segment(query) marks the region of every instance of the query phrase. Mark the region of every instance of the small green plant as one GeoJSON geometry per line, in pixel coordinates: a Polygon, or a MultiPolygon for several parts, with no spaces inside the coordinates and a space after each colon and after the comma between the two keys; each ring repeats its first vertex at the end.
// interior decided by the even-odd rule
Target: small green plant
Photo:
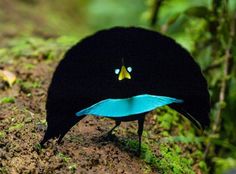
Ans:
{"type": "Polygon", "coordinates": [[[26,93],[30,93],[31,89],[40,88],[41,86],[41,82],[39,81],[32,81],[34,82],[26,81],[18,81],[18,82],[20,85],[21,90],[26,93]]]}
{"type": "Polygon", "coordinates": [[[25,63],[24,66],[25,69],[30,70],[34,69],[35,67],[35,65],[31,63],[25,63]]]}
{"type": "Polygon", "coordinates": [[[8,130],[10,132],[12,132],[16,130],[20,130],[23,126],[24,128],[24,123],[18,123],[14,125],[9,127],[8,130]]]}
{"type": "Polygon", "coordinates": [[[68,162],[72,159],[71,158],[60,152],[56,155],[60,158],[61,158],[64,163],[70,163],[68,162]]]}
{"type": "Polygon", "coordinates": [[[6,133],[2,131],[0,131],[0,139],[5,137],[6,133]]]}
{"type": "Polygon", "coordinates": [[[8,168],[2,167],[0,167],[0,173],[3,174],[8,174],[10,172],[6,169],[8,168]]]}
{"type": "Polygon", "coordinates": [[[68,169],[74,173],[76,171],[77,167],[78,166],[74,163],[73,163],[69,165],[68,168],[68,169]]]}
{"type": "Polygon", "coordinates": [[[34,145],[34,149],[38,152],[42,152],[43,149],[42,146],[38,143],[34,145]]]}
{"type": "Polygon", "coordinates": [[[5,97],[1,99],[0,100],[0,104],[11,103],[15,103],[15,98],[11,97],[5,97]]]}
{"type": "Polygon", "coordinates": [[[42,119],[38,121],[37,120],[36,125],[42,125],[47,126],[47,122],[46,119],[42,119]]]}
{"type": "Polygon", "coordinates": [[[125,143],[126,148],[132,151],[136,151],[136,150],[138,147],[138,142],[135,140],[127,140],[126,145],[125,143]]]}

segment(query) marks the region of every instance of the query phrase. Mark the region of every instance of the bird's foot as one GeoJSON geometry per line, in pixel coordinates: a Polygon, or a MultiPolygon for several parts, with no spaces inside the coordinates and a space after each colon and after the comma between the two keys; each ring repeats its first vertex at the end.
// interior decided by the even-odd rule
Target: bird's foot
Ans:
{"type": "Polygon", "coordinates": [[[107,133],[101,136],[101,138],[102,141],[114,141],[112,140],[116,139],[116,135],[111,133],[107,133]]]}

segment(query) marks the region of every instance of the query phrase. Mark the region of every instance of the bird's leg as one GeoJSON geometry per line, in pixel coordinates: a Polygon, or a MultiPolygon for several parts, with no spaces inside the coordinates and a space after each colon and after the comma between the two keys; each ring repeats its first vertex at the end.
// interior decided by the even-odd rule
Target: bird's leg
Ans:
{"type": "Polygon", "coordinates": [[[138,118],[138,133],[139,143],[138,152],[138,156],[140,156],[141,152],[141,142],[143,130],[144,122],[145,118],[145,114],[144,116],[141,116],[139,120],[138,118]]]}
{"type": "Polygon", "coordinates": [[[115,124],[115,125],[107,134],[107,135],[109,138],[112,134],[113,130],[121,124],[121,121],[117,121],[116,119],[115,124]]]}
{"type": "Polygon", "coordinates": [[[63,138],[67,132],[63,132],[62,135],[61,133],[57,141],[58,144],[61,144],[63,138]]]}
{"type": "Polygon", "coordinates": [[[121,121],[117,121],[116,119],[115,124],[115,126],[108,132],[104,135],[101,136],[102,139],[108,141],[106,140],[111,140],[113,138],[112,134],[113,130],[121,124],[121,121]]]}

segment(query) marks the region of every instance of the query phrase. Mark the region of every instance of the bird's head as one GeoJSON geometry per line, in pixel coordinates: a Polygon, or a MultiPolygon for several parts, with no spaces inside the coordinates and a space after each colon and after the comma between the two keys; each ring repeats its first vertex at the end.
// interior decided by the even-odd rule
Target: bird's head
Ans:
{"type": "Polygon", "coordinates": [[[82,117],[75,117],[74,114],[66,113],[52,113],[48,112],[47,115],[47,125],[48,123],[47,129],[43,138],[40,143],[43,146],[49,139],[56,138],[58,142],[59,143],[60,143],[62,139],[69,130],[78,122],[82,119],[84,118],[82,117]],[[57,116],[57,118],[53,117],[56,116],[57,116]],[[59,116],[61,117],[58,117],[59,116]]]}
{"type": "Polygon", "coordinates": [[[132,67],[130,66],[126,67],[124,64],[124,60],[122,57],[122,63],[121,68],[116,68],[114,71],[117,76],[118,76],[118,80],[121,81],[125,79],[131,79],[131,77],[132,67]]]}

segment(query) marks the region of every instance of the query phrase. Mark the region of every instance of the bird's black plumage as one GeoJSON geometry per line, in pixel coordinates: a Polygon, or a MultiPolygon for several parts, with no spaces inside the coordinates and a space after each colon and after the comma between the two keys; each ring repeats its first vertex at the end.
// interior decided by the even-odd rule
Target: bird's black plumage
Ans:
{"type": "MultiPolygon", "coordinates": [[[[110,98],[126,98],[142,94],[148,94],[172,97],[183,100],[185,102],[172,104],[170,106],[191,120],[198,126],[198,122],[204,127],[209,125],[209,116],[210,104],[207,83],[201,72],[200,68],[195,62],[188,52],[173,40],[156,32],[140,28],[130,27],[126,28],[122,27],[117,27],[100,31],[84,39],[69,50],[56,69],[49,88],[46,106],[48,127],[41,144],[43,144],[49,139],[53,137],[58,137],[60,141],[70,128],[84,117],[76,117],[75,113],[100,101],[110,98]],[[114,70],[121,67],[123,65],[130,66],[133,68],[132,79],[118,80],[114,70]]],[[[139,132],[142,132],[144,116],[138,117],[134,117],[114,118],[118,126],[121,121],[129,119],[134,120],[139,120],[141,129],[139,132]]]]}

